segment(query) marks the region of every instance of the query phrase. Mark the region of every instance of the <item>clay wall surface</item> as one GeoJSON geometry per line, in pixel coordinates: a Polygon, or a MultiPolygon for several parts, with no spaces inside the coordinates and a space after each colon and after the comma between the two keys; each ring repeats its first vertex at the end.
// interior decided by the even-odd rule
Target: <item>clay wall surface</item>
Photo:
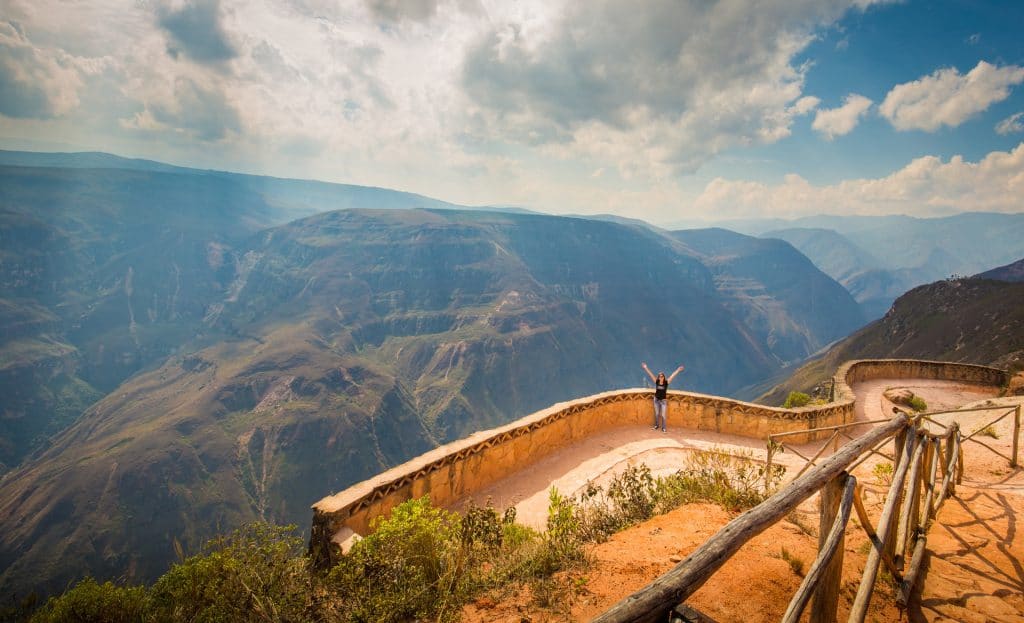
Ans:
{"type": "MultiPolygon", "coordinates": [[[[315,564],[326,565],[337,555],[337,545],[351,534],[368,534],[373,519],[387,515],[398,504],[430,493],[432,504],[445,507],[583,438],[615,427],[652,426],[652,390],[648,389],[631,389],[603,393],[555,405],[499,428],[484,431],[440,447],[315,504],[310,549],[315,564]]],[[[782,409],[697,393],[669,391],[668,419],[672,426],[767,440],[769,434],[798,431],[853,422],[855,397],[850,386],[860,381],[883,378],[904,379],[934,379],[1002,386],[1008,379],[1005,371],[974,365],[912,360],[866,360],[843,363],[834,377],[834,402],[794,409],[782,409]]],[[[791,437],[787,441],[796,445],[829,437],[830,430],[791,437]]]]}
{"type": "Polygon", "coordinates": [[[834,377],[835,389],[835,397],[836,401],[851,400],[855,398],[851,386],[859,382],[876,379],[915,379],[940,380],[994,386],[1003,386],[1007,384],[1010,375],[1004,370],[979,365],[921,360],[886,359],[882,360],[859,360],[846,362],[839,367],[834,377]]]}
{"type": "MultiPolygon", "coordinates": [[[[352,533],[366,534],[374,518],[387,515],[397,504],[430,493],[432,504],[446,506],[581,439],[615,427],[650,426],[652,422],[652,389],[631,389],[604,393],[555,405],[499,428],[482,432],[438,448],[315,504],[310,548],[316,559],[324,561],[332,555],[330,542],[339,542],[352,533]]],[[[668,419],[672,426],[766,439],[769,434],[809,429],[843,423],[852,419],[852,401],[799,409],[781,409],[696,393],[669,391],[668,419]]],[[[816,432],[793,440],[798,443],[815,440],[816,432]]]]}

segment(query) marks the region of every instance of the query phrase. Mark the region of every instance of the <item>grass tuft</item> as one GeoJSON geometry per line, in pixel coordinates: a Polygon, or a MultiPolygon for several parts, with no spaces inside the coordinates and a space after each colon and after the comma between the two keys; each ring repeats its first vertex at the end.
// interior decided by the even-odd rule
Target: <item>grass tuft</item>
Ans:
{"type": "Polygon", "coordinates": [[[794,573],[803,578],[805,561],[789,552],[783,545],[781,548],[779,557],[786,562],[794,573]]]}
{"type": "Polygon", "coordinates": [[[995,429],[994,425],[990,424],[985,427],[979,430],[977,434],[995,439],[999,439],[999,435],[995,429]]]}

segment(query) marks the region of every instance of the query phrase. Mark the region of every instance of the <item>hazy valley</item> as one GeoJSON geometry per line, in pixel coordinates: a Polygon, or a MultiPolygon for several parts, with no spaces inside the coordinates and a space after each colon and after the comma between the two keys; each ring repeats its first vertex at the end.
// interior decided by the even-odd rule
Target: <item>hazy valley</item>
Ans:
{"type": "Polygon", "coordinates": [[[2,167],[2,226],[3,417],[0,440],[6,471],[0,490],[4,532],[0,547],[4,592],[56,589],[84,574],[150,579],[174,559],[174,540],[190,551],[215,534],[255,518],[306,525],[310,502],[447,441],[573,397],[643,383],[640,360],[664,367],[688,364],[679,386],[720,395],[759,382],[861,325],[863,319],[853,298],[789,245],[716,230],[674,233],[635,224],[495,211],[419,209],[424,198],[381,190],[327,186],[343,206],[363,208],[290,219],[306,210],[300,182],[272,182],[291,189],[292,202],[247,178],[198,171],[69,167],[66,157],[55,167],[2,167]]]}
{"type": "Polygon", "coordinates": [[[843,285],[860,304],[866,317],[871,320],[883,316],[896,298],[915,287],[955,275],[964,276],[974,274],[1021,259],[1022,250],[1019,242],[1024,234],[1024,218],[1019,214],[994,214],[973,213],[937,218],[924,219],[905,216],[829,216],[807,217],[790,221],[768,220],[732,223],[738,231],[762,237],[786,240],[812,260],[820,269],[843,285]]]}
{"type": "MultiPolygon", "coordinates": [[[[865,324],[865,302],[842,286],[875,261],[837,233],[755,237],[721,229],[663,230],[635,220],[560,217],[517,211],[466,208],[396,191],[184,169],[101,154],[53,155],[4,152],[0,169],[0,390],[4,395],[0,456],[5,472],[0,485],[0,584],[6,594],[56,590],[84,574],[150,581],[175,558],[175,543],[193,552],[208,538],[255,519],[307,526],[311,502],[439,445],[570,398],[644,384],[640,361],[656,367],[688,366],[674,387],[725,395],[762,384],[865,324]]],[[[832,351],[826,358],[920,352],[871,337],[876,347],[832,351]]],[[[1000,301],[1020,301],[1018,292],[1005,285],[987,286],[1000,301]]],[[[954,348],[935,357],[982,356],[954,348]]],[[[1012,231],[1017,218],[985,227],[1012,231]]]]}

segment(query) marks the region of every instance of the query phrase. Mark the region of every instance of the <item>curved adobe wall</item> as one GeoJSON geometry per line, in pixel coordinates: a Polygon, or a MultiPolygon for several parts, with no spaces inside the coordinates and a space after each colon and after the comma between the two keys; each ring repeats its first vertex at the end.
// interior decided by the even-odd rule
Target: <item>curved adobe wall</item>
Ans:
{"type": "Polygon", "coordinates": [[[877,360],[859,360],[849,361],[841,365],[834,376],[835,389],[834,398],[838,401],[851,400],[855,398],[851,385],[858,382],[876,379],[916,379],[939,380],[996,386],[1005,386],[1009,380],[1009,374],[1003,370],[980,365],[908,359],[881,359],[877,360]]]}
{"type": "MultiPolygon", "coordinates": [[[[651,390],[632,389],[604,393],[552,406],[502,427],[482,432],[438,448],[315,504],[310,549],[316,564],[328,564],[335,553],[333,543],[339,543],[353,533],[366,534],[374,518],[387,515],[397,504],[429,493],[434,505],[447,506],[578,440],[612,428],[627,426],[649,426],[652,420],[651,390]]],[[[669,421],[673,426],[734,434],[763,439],[773,433],[804,430],[847,422],[853,418],[853,401],[791,410],[763,406],[714,396],[674,391],[669,393],[669,421]]],[[[815,433],[809,433],[804,441],[813,441],[815,433]]]]}
{"type": "MultiPolygon", "coordinates": [[[[328,565],[337,554],[337,544],[353,533],[366,534],[373,518],[387,515],[397,504],[429,493],[434,504],[444,507],[487,486],[510,473],[523,468],[580,439],[611,428],[627,426],[649,426],[652,420],[651,390],[632,389],[604,393],[553,406],[496,429],[481,432],[436,449],[315,504],[309,549],[315,565],[328,565]]],[[[1008,378],[1006,371],[975,365],[913,360],[865,360],[843,363],[834,377],[834,402],[796,409],[781,409],[688,392],[669,392],[669,421],[675,426],[767,439],[768,434],[810,429],[851,422],[854,416],[853,383],[874,379],[933,379],[1003,386],[1008,378]]],[[[811,433],[788,440],[794,443],[812,441],[828,433],[811,433]]]]}

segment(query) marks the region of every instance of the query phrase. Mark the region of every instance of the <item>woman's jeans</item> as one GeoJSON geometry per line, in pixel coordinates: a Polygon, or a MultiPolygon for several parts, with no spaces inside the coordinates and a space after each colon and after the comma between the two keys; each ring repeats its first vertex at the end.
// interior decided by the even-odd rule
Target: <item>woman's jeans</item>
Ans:
{"type": "Polygon", "coordinates": [[[667,399],[662,399],[654,398],[654,429],[662,428],[663,432],[666,428],[666,421],[667,399]]]}

